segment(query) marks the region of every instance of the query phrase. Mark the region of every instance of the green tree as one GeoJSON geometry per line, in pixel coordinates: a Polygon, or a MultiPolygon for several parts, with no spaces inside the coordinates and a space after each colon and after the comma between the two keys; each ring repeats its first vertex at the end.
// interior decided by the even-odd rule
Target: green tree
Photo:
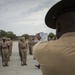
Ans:
{"type": "Polygon", "coordinates": [[[8,37],[12,39],[16,39],[16,35],[11,31],[7,32],[3,30],[0,30],[0,35],[1,39],[3,37],[8,37]]]}
{"type": "Polygon", "coordinates": [[[29,35],[28,34],[23,34],[22,36],[26,38],[24,39],[29,39],[29,35]]]}
{"type": "Polygon", "coordinates": [[[7,37],[7,32],[3,30],[0,30],[0,37],[7,37]]]}
{"type": "Polygon", "coordinates": [[[15,36],[17,35],[15,34],[14,33],[10,31],[11,32],[7,32],[7,37],[12,38],[10,39],[14,40],[18,37],[15,36]]]}
{"type": "Polygon", "coordinates": [[[51,38],[55,37],[54,33],[49,33],[48,38],[49,38],[53,39],[51,38]]]}

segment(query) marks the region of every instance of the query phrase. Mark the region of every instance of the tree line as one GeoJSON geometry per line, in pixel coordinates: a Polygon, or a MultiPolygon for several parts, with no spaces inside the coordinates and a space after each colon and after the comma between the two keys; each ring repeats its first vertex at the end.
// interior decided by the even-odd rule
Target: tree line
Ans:
{"type": "MultiPolygon", "coordinates": [[[[13,40],[17,40],[18,38],[19,37],[15,35],[17,34],[15,34],[11,31],[5,32],[7,31],[1,30],[0,31],[0,38],[4,37],[8,37],[12,39],[13,40]]],[[[53,33],[49,33],[48,36],[48,38],[51,38],[57,36],[53,33]]],[[[26,34],[21,35],[26,38],[24,39],[29,39],[30,35],[26,34]]]]}
{"type": "Polygon", "coordinates": [[[0,38],[4,37],[8,37],[12,39],[16,39],[17,38],[16,34],[15,34],[11,31],[5,32],[7,31],[1,30],[0,31],[0,38]]]}

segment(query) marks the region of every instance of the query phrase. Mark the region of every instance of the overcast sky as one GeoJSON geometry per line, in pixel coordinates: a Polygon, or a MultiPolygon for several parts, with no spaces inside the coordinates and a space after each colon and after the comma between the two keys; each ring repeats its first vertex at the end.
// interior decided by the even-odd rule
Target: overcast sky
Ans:
{"type": "Polygon", "coordinates": [[[0,30],[11,31],[15,33],[15,34],[19,36],[23,34],[35,35],[36,33],[41,32],[49,33],[51,32],[55,33],[55,30],[51,29],[46,26],[44,21],[45,17],[45,16],[47,12],[50,8],[51,6],[55,4],[55,3],[59,1],[60,0],[0,0],[0,30]]]}

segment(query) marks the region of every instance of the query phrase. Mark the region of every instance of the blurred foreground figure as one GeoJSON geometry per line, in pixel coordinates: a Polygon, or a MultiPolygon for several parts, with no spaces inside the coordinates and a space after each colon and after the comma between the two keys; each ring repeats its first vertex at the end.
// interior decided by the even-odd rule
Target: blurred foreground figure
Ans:
{"type": "MultiPolygon", "coordinates": [[[[34,45],[37,44],[40,40],[41,39],[40,34],[36,34],[35,38],[34,39],[34,45]]],[[[40,64],[36,64],[38,65],[34,65],[39,69],[40,69],[40,64]]],[[[36,59],[35,56],[34,59],[36,59]]],[[[34,46],[33,45],[33,47],[34,47],[34,46]]]]}
{"type": "Polygon", "coordinates": [[[33,54],[40,64],[40,65],[42,72],[43,75],[75,75],[75,0],[61,0],[50,9],[47,14],[45,20],[46,25],[51,28],[56,29],[56,32],[57,40],[45,42],[42,42],[37,45],[36,44],[33,48],[33,54]]]}
{"type": "MultiPolygon", "coordinates": [[[[38,44],[44,41],[48,41],[48,37],[47,33],[45,33],[41,32],[41,33],[36,34],[35,39],[36,42],[37,40],[36,45],[40,45],[38,44]]],[[[34,65],[39,69],[40,69],[40,64],[36,64],[38,65],[34,65]]]]}

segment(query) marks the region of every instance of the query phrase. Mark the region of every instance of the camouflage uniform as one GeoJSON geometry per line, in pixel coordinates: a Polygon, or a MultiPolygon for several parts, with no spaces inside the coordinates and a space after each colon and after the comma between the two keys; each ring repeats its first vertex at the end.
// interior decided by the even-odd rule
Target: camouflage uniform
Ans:
{"type": "Polygon", "coordinates": [[[2,43],[2,39],[0,37],[0,56],[1,54],[1,49],[2,43]]]}
{"type": "Polygon", "coordinates": [[[32,55],[32,48],[34,44],[34,43],[33,39],[29,39],[29,43],[28,41],[29,47],[29,54],[32,55]]]}
{"type": "Polygon", "coordinates": [[[28,65],[26,64],[27,58],[27,43],[26,43],[24,38],[22,38],[22,41],[20,43],[20,48],[21,60],[21,65],[28,65]]]}
{"type": "Polygon", "coordinates": [[[13,46],[12,42],[10,38],[8,38],[9,46],[10,44],[9,51],[10,57],[12,53],[12,46],[13,46]]]}
{"type": "Polygon", "coordinates": [[[19,55],[21,60],[21,46],[22,38],[19,38],[18,46],[19,50],[19,55]]]}
{"type": "Polygon", "coordinates": [[[10,56],[12,54],[12,50],[13,42],[12,43],[11,39],[9,39],[10,41],[10,56]]]}
{"type": "Polygon", "coordinates": [[[2,43],[2,65],[4,66],[8,66],[8,55],[9,57],[8,49],[9,47],[7,42],[6,41],[2,43]]]}
{"type": "Polygon", "coordinates": [[[9,38],[6,38],[6,41],[9,47],[8,52],[8,59],[10,62],[10,43],[9,38]]]}

